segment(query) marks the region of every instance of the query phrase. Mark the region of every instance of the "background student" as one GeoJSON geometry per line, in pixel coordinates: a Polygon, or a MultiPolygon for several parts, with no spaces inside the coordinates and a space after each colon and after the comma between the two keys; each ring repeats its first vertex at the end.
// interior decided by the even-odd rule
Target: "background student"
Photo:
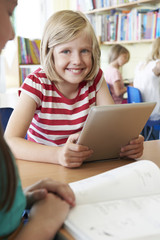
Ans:
{"type": "MultiPolygon", "coordinates": [[[[100,51],[96,36],[92,27],[85,15],[79,12],[65,10],[54,13],[46,23],[41,43],[41,64],[42,68],[40,68],[26,78],[21,88],[19,101],[10,119],[5,135],[7,141],[17,158],[28,160],[53,163],[62,165],[71,168],[80,166],[86,158],[92,154],[92,150],[85,146],[76,144],[79,134],[82,129],[90,109],[93,105],[104,105],[113,104],[113,100],[109,92],[100,67],[100,51]],[[28,140],[23,139],[28,129],[28,140]]],[[[140,157],[143,151],[143,137],[139,136],[121,149],[120,157],[127,156],[133,158],[140,157]]]]}
{"type": "MultiPolygon", "coordinates": [[[[34,239],[43,240],[49,240],[53,238],[65,219],[69,211],[70,206],[74,206],[75,199],[72,191],[68,185],[66,184],[59,183],[50,179],[40,181],[29,187],[23,192],[16,165],[15,160],[5,141],[4,140],[1,128],[0,129],[0,239],[17,240],[36,240],[34,239]],[[25,207],[30,208],[30,214],[28,223],[24,226],[22,217],[25,207]]],[[[10,18],[17,3],[17,0],[0,0],[0,53],[7,41],[14,38],[14,32],[11,25],[10,18]]]]}
{"type": "Polygon", "coordinates": [[[112,46],[109,53],[108,60],[109,65],[107,67],[104,72],[104,76],[106,81],[109,85],[111,94],[115,103],[117,104],[121,104],[123,100],[123,96],[127,89],[124,85],[123,79],[122,75],[120,71],[120,67],[121,67],[128,62],[130,58],[130,54],[128,50],[126,48],[119,44],[117,44],[112,46]]]}
{"type": "Polygon", "coordinates": [[[142,96],[142,100],[145,102],[157,102],[156,106],[151,114],[150,118],[153,120],[157,120],[160,119],[160,37],[156,39],[155,39],[152,45],[151,51],[145,61],[138,64],[135,71],[135,74],[133,83],[134,87],[138,88],[140,91],[142,96]]]}

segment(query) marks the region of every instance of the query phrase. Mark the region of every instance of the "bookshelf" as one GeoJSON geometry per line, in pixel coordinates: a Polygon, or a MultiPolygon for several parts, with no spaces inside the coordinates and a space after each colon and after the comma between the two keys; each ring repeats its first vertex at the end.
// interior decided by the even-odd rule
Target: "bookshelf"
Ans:
{"type": "MultiPolygon", "coordinates": [[[[160,31],[158,27],[160,23],[160,17],[159,0],[144,0],[130,1],[126,1],[126,3],[122,3],[122,0],[112,1],[103,0],[101,1],[97,0],[93,1],[90,0],[91,4],[89,6],[91,10],[85,12],[92,24],[94,28],[97,35],[99,41],[101,45],[112,45],[118,43],[123,44],[146,43],[150,43],[156,38],[160,36],[160,31]],[[120,4],[115,5],[114,2],[118,3],[120,4]],[[95,4],[97,5],[95,9],[95,4]]],[[[78,6],[81,8],[81,5],[78,6]]]]}
{"type": "Polygon", "coordinates": [[[30,39],[18,36],[17,38],[17,42],[18,60],[19,80],[19,86],[21,86],[21,85],[28,74],[29,74],[35,70],[40,66],[40,39],[30,39]]]}
{"type": "Polygon", "coordinates": [[[102,13],[107,12],[114,9],[121,9],[125,8],[129,9],[140,6],[141,5],[145,6],[145,4],[158,4],[159,2],[159,0],[136,0],[138,1],[126,2],[128,3],[123,3],[116,5],[114,5],[106,7],[97,8],[92,10],[86,11],[86,14],[95,14],[93,13],[104,14],[102,13]]]}
{"type": "Polygon", "coordinates": [[[100,42],[100,44],[104,45],[108,45],[108,46],[116,44],[135,44],[142,43],[143,44],[148,43],[152,43],[154,39],[144,39],[140,40],[138,40],[134,41],[136,40],[131,41],[133,40],[127,41],[122,40],[124,41],[112,41],[106,42],[108,41],[100,42]]]}

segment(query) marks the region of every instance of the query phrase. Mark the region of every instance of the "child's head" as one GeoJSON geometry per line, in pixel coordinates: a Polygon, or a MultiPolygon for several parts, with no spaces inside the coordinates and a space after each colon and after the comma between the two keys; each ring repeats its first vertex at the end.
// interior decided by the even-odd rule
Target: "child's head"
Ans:
{"type": "Polygon", "coordinates": [[[6,43],[8,40],[12,40],[14,37],[14,31],[12,27],[11,20],[10,22],[10,17],[12,14],[14,9],[17,4],[17,0],[0,0],[0,33],[0,52],[4,47],[6,43]]]}
{"type": "Polygon", "coordinates": [[[153,60],[155,60],[160,59],[160,37],[159,37],[155,39],[152,45],[152,47],[150,55],[148,59],[148,61],[153,60]]]}
{"type": "Polygon", "coordinates": [[[100,51],[99,47],[98,42],[93,29],[89,21],[82,12],[76,12],[69,10],[64,10],[54,13],[48,20],[45,26],[45,29],[42,37],[41,46],[41,64],[48,78],[55,81],[60,81],[60,77],[55,70],[55,66],[53,54],[53,50],[55,46],[69,42],[84,34],[85,34],[91,39],[92,47],[91,45],[92,51],[92,66],[91,70],[87,76],[86,76],[85,80],[91,80],[96,74],[100,65],[100,51]]]}
{"type": "Polygon", "coordinates": [[[123,64],[127,63],[128,62],[130,58],[130,54],[128,50],[128,49],[123,46],[119,44],[117,44],[113,45],[110,49],[110,51],[108,59],[109,64],[115,61],[122,55],[124,55],[125,58],[123,64]]]}

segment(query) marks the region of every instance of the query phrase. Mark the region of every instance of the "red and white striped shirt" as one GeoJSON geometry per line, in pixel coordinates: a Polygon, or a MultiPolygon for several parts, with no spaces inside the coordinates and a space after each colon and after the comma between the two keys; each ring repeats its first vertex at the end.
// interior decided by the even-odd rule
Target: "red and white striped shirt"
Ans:
{"type": "Polygon", "coordinates": [[[81,131],[89,112],[90,108],[96,104],[96,94],[100,88],[103,80],[103,73],[101,69],[99,71],[97,75],[94,80],[81,82],[79,86],[79,90],[77,96],[73,99],[69,99],[63,96],[59,90],[55,86],[54,82],[47,79],[46,75],[43,70],[40,68],[34,72],[27,77],[21,87],[19,93],[19,95],[22,90],[24,92],[34,99],[37,104],[37,107],[32,121],[28,130],[28,140],[32,141],[46,145],[55,146],[62,146],[67,140],[70,135],[81,131]]]}

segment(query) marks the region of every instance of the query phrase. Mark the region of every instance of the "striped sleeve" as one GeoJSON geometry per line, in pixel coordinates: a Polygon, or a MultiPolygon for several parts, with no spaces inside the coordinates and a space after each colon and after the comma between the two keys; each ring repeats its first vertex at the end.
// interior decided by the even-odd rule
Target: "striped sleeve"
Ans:
{"type": "Polygon", "coordinates": [[[36,102],[38,107],[40,106],[43,98],[44,88],[45,87],[43,87],[45,83],[43,83],[43,80],[44,78],[46,82],[46,77],[44,73],[43,76],[36,69],[36,71],[29,75],[27,77],[21,87],[19,91],[19,95],[22,93],[20,92],[24,92],[32,98],[33,98],[35,102],[36,102]]]}

